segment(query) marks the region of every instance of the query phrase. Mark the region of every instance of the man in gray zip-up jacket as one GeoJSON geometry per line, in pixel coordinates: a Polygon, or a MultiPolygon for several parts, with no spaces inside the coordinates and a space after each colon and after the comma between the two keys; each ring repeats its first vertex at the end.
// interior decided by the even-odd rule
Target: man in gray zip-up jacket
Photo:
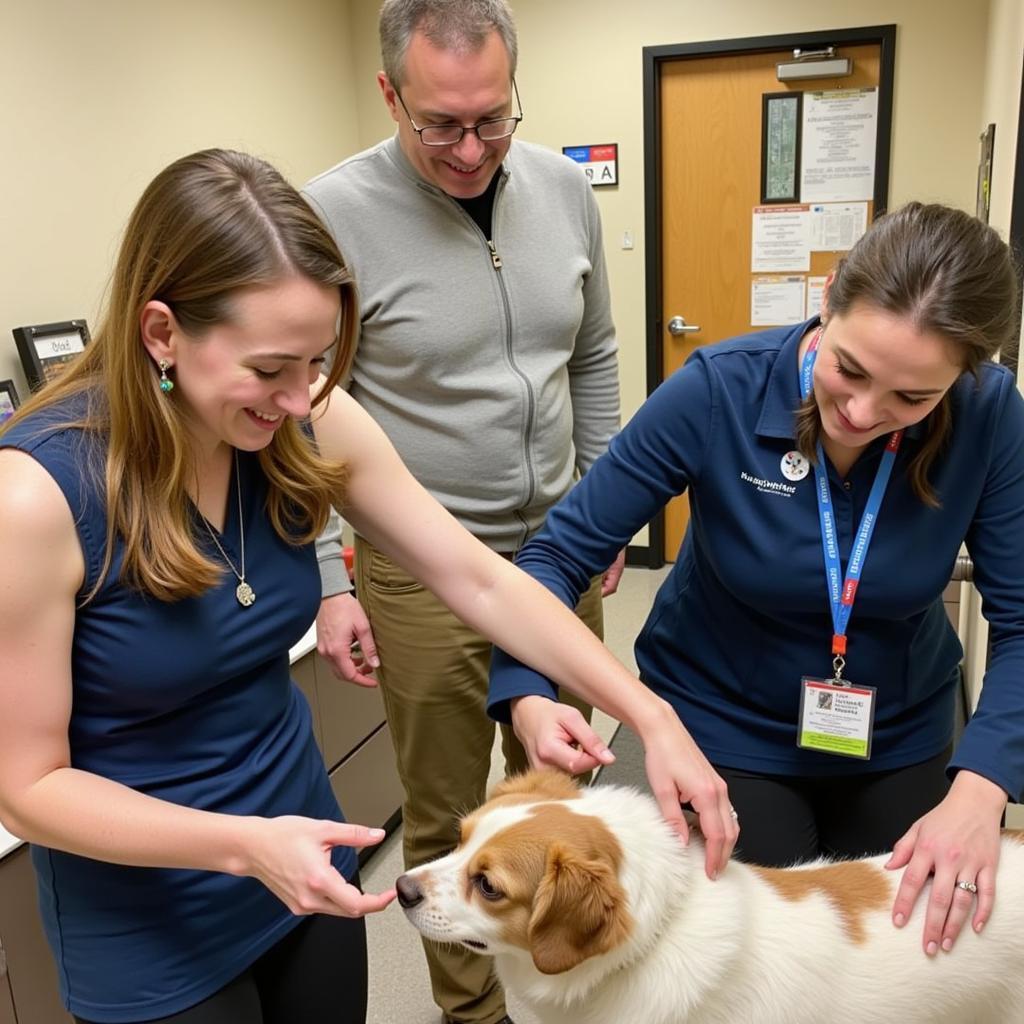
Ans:
{"type": "Polygon", "coordinates": [[[361,332],[349,391],[384,429],[415,476],[461,523],[496,550],[514,552],[539,528],[549,508],[569,489],[577,470],[585,471],[606,447],[619,422],[617,358],[597,206],[582,171],[566,158],[526,142],[514,141],[497,176],[490,239],[456,200],[418,177],[395,136],[329,170],[309,183],[304,193],[334,233],[355,277],[361,304],[361,332]]]}
{"type": "MultiPolygon", "coordinates": [[[[333,233],[355,276],[361,307],[361,334],[349,391],[382,426],[415,476],[463,525],[494,550],[513,556],[580,474],[603,452],[619,423],[617,353],[597,206],[586,178],[571,161],[540,147],[510,139],[520,114],[514,80],[516,34],[504,0],[387,0],[381,12],[382,92],[399,129],[396,136],[338,165],[310,182],[304,194],[333,233]]],[[[485,710],[490,647],[363,538],[356,537],[357,592],[374,634],[381,663],[377,671],[403,785],[406,865],[414,866],[449,850],[456,842],[456,816],[483,800],[494,732],[485,710]]],[[[504,1019],[504,999],[487,961],[465,950],[425,944],[435,998],[449,1021],[493,1024],[504,1019]]],[[[348,646],[358,637],[367,656],[370,634],[351,625],[362,612],[351,596],[327,597],[318,620],[319,646],[348,678],[355,678],[348,646]]],[[[600,583],[580,602],[580,616],[601,633],[600,583]]],[[[524,769],[527,759],[513,736],[505,735],[506,765],[524,769]]]]}

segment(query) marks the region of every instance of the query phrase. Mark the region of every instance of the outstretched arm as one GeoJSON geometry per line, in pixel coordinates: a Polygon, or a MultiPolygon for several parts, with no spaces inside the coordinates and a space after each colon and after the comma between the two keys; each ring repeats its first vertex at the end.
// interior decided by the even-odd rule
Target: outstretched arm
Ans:
{"type": "Polygon", "coordinates": [[[546,675],[633,727],[646,742],[649,768],[656,763],[651,780],[665,814],[682,835],[687,834],[679,801],[690,800],[701,817],[701,827],[709,841],[707,871],[714,876],[724,865],[738,835],[724,784],[703,757],[671,708],[625,669],[564,604],[542,586],[472,537],[414,480],[379,427],[348,395],[336,390],[325,407],[314,412],[314,430],[323,455],[346,462],[350,475],[343,513],[358,532],[433,591],[461,619],[520,660],[543,669],[546,675]]]}

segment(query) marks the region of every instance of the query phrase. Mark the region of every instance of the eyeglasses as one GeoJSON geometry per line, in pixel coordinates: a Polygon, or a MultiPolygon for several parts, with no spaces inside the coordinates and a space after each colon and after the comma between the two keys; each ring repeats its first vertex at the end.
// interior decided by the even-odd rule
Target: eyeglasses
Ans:
{"type": "Polygon", "coordinates": [[[459,143],[467,131],[473,131],[481,142],[492,142],[509,137],[514,133],[523,117],[523,111],[514,77],[512,83],[519,114],[516,116],[483,120],[467,127],[456,123],[418,127],[415,123],[398,90],[394,90],[408,118],[413,131],[417,133],[422,144],[434,147],[451,146],[459,143]]]}

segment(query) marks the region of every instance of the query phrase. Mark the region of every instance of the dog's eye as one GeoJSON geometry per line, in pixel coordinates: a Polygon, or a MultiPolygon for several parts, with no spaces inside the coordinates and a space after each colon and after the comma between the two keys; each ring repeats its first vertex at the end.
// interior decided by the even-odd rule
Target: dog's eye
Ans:
{"type": "Polygon", "coordinates": [[[500,890],[494,887],[485,875],[481,874],[474,877],[473,881],[476,887],[485,900],[494,901],[503,899],[505,894],[500,890]]]}

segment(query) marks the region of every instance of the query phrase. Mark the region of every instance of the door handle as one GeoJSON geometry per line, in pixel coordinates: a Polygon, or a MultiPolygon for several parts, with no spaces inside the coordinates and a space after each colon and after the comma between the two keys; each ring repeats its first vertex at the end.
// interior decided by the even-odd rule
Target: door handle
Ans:
{"type": "Polygon", "coordinates": [[[668,332],[673,336],[678,336],[695,333],[701,330],[700,326],[687,324],[684,318],[680,316],[674,316],[669,321],[667,325],[668,332]]]}

